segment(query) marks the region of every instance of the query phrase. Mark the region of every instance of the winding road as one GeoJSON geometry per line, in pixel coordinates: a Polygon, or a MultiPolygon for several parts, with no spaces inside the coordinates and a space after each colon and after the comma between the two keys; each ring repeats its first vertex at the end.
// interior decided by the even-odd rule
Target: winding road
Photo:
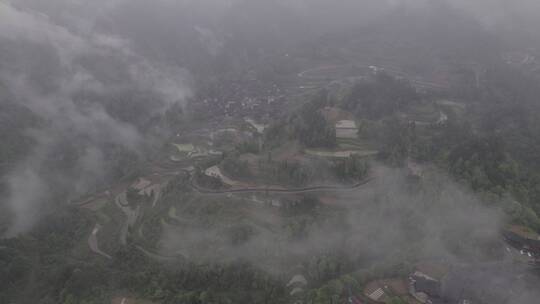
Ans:
{"type": "Polygon", "coordinates": [[[88,244],[91,250],[95,253],[105,257],[109,259],[113,258],[108,254],[99,249],[97,237],[97,235],[102,226],[98,224],[97,223],[93,229],[93,230],[88,239],[88,244]]]}
{"type": "Polygon", "coordinates": [[[386,72],[395,77],[400,77],[408,79],[411,84],[417,88],[430,89],[446,89],[447,85],[444,84],[426,80],[419,76],[413,76],[395,67],[391,67],[384,65],[379,65],[359,64],[349,63],[347,64],[341,64],[324,66],[308,69],[297,74],[297,77],[306,81],[316,81],[331,82],[328,80],[338,80],[344,77],[342,77],[334,75],[334,77],[327,75],[320,76],[319,73],[328,72],[338,74],[340,69],[348,68],[352,67],[369,69],[376,68],[386,72]]]}
{"type": "Polygon", "coordinates": [[[350,191],[356,190],[372,181],[374,178],[368,178],[355,184],[350,186],[315,186],[300,188],[293,188],[289,189],[275,188],[266,187],[260,188],[246,188],[226,190],[216,190],[206,189],[199,186],[191,178],[191,187],[196,191],[201,194],[220,195],[226,194],[245,193],[267,193],[290,194],[297,194],[314,192],[329,191],[335,191],[339,192],[350,191]]]}

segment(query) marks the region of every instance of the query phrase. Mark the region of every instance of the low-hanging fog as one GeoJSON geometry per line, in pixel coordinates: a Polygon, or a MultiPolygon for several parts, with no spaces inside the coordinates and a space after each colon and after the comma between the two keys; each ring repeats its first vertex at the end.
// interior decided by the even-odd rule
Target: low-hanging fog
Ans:
{"type": "Polygon", "coordinates": [[[203,259],[201,261],[246,259],[270,272],[289,272],[291,263],[296,267],[313,256],[336,253],[352,261],[358,260],[395,262],[419,258],[451,262],[479,261],[489,259],[489,255],[498,256],[502,248],[498,236],[502,221],[500,210],[483,206],[472,192],[453,182],[440,172],[430,173],[422,183],[411,182],[405,170],[392,169],[382,166],[373,167],[375,180],[358,190],[342,193],[333,199],[329,210],[326,205],[312,205],[306,209],[316,220],[306,222],[298,238],[289,228],[286,217],[276,216],[275,208],[254,208],[245,215],[231,222],[219,223],[210,228],[204,225],[205,220],[197,217],[197,208],[181,201],[185,211],[177,210],[183,221],[192,221],[191,226],[166,227],[160,243],[164,255],[179,254],[192,259],[203,259]],[[248,222],[254,219],[272,228],[258,230],[240,246],[231,243],[225,231],[232,226],[248,222]],[[478,244],[496,242],[488,247],[492,252],[478,252],[478,244]]]}
{"type": "MultiPolygon", "coordinates": [[[[298,73],[295,68],[321,57],[332,63],[363,56],[359,49],[383,58],[398,54],[403,65],[427,75],[451,62],[459,66],[500,63],[503,52],[540,49],[540,0],[85,0],[0,0],[0,138],[6,149],[0,149],[0,238],[17,237],[31,230],[47,215],[95,193],[104,193],[122,178],[135,179],[141,166],[146,165],[171,136],[180,136],[181,131],[164,123],[168,114],[195,120],[189,107],[197,98],[200,88],[217,79],[229,79],[229,74],[249,75],[275,58],[292,76],[298,73]],[[335,39],[345,46],[327,51],[335,39]],[[303,51],[311,55],[291,59],[303,51]]],[[[470,278],[469,284],[492,290],[521,275],[521,270],[493,269],[485,262],[494,259],[508,260],[500,233],[505,223],[504,204],[514,200],[510,195],[489,202],[439,169],[430,168],[428,177],[412,183],[404,170],[373,164],[373,182],[357,190],[331,197],[331,207],[320,202],[307,211],[317,220],[300,221],[306,226],[294,226],[274,208],[242,207],[234,217],[238,222],[217,221],[211,225],[198,217],[201,206],[186,205],[177,209],[178,226],[161,223],[156,255],[182,257],[201,262],[246,260],[265,272],[279,276],[297,269],[301,273],[314,255],[334,254],[364,269],[378,263],[389,264],[423,259],[479,267],[470,278]],[[266,228],[248,232],[245,239],[231,242],[230,234],[255,220],[266,228]]],[[[531,303],[538,299],[537,291],[527,288],[514,303],[531,303]]],[[[457,266],[449,276],[464,277],[457,266]]],[[[509,297],[513,291],[503,290],[496,296],[509,297]]],[[[296,109],[280,109],[285,114],[296,109]]]]}
{"type": "Polygon", "coordinates": [[[14,235],[29,228],[50,199],[57,197],[54,192],[69,197],[82,194],[102,185],[115,168],[109,168],[114,153],[125,153],[140,154],[153,139],[144,136],[136,124],[162,112],[174,104],[181,104],[189,94],[187,72],[179,66],[167,66],[146,59],[131,51],[128,40],[115,36],[92,31],[75,32],[70,28],[56,24],[52,18],[34,10],[18,8],[7,3],[0,2],[0,34],[1,62],[0,81],[3,85],[2,96],[5,103],[30,110],[34,116],[34,125],[28,127],[23,136],[32,140],[29,152],[17,164],[13,164],[6,178],[9,194],[6,202],[12,210],[15,218],[7,235],[14,235]],[[132,109],[116,110],[119,106],[135,107],[140,113],[130,113],[132,109]]]}
{"type": "Polygon", "coordinates": [[[208,70],[208,62],[223,52],[235,51],[234,44],[238,42],[259,48],[286,47],[326,32],[330,33],[339,29],[394,22],[386,19],[409,14],[440,14],[452,10],[462,12],[487,30],[510,35],[501,38],[510,38],[517,33],[529,39],[534,33],[523,29],[535,28],[539,3],[533,0],[506,1],[498,0],[454,1],[401,0],[325,1],[257,1],[223,0],[183,1],[161,0],[152,2],[136,0],[94,1],[49,1],[22,0],[0,2],[0,78],[2,101],[29,109],[35,117],[35,125],[28,126],[25,137],[32,140],[30,152],[9,169],[6,179],[8,198],[3,201],[14,211],[15,220],[9,234],[15,234],[29,228],[52,191],[58,191],[60,184],[66,193],[80,194],[93,188],[110,170],[102,143],[113,143],[128,152],[139,153],[150,139],[142,135],[134,122],[140,122],[176,103],[182,103],[190,93],[189,77],[208,70]],[[69,170],[52,169],[54,161],[66,161],[69,156],[62,144],[70,143],[78,156],[69,166],[69,170]],[[119,105],[134,106],[138,113],[128,115],[119,105]],[[22,179],[26,181],[24,188],[19,184],[22,179]]]}

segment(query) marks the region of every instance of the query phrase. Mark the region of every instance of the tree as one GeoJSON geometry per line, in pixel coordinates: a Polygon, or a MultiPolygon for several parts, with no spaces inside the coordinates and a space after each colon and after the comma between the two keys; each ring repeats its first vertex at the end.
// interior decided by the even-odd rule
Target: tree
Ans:
{"type": "Polygon", "coordinates": [[[130,187],[126,192],[126,199],[129,205],[129,206],[134,207],[138,206],[147,202],[148,202],[149,198],[148,196],[144,194],[140,194],[138,190],[132,187],[130,187]]]}
{"type": "Polygon", "coordinates": [[[293,115],[289,122],[292,129],[293,136],[308,147],[326,147],[330,148],[335,146],[337,141],[335,127],[327,121],[321,113],[311,104],[309,103],[301,109],[300,113],[293,115]]]}
{"type": "Polygon", "coordinates": [[[333,169],[337,177],[343,180],[360,180],[366,177],[368,173],[368,163],[357,154],[354,154],[349,157],[345,159],[341,160],[336,160],[333,164],[333,169]]]}
{"type": "Polygon", "coordinates": [[[407,302],[398,297],[393,297],[389,299],[387,303],[390,304],[407,304],[407,302]]]}
{"type": "Polygon", "coordinates": [[[399,121],[397,118],[384,120],[384,127],[381,135],[382,139],[381,155],[390,165],[401,166],[408,157],[411,147],[415,134],[414,124],[399,121]]]}
{"type": "Polygon", "coordinates": [[[230,154],[222,162],[221,166],[226,174],[231,177],[240,178],[249,178],[252,174],[249,167],[249,162],[240,160],[237,154],[230,154]]]}
{"type": "Polygon", "coordinates": [[[390,115],[403,108],[412,102],[420,99],[415,89],[406,81],[397,79],[385,73],[378,73],[373,80],[359,82],[355,84],[348,95],[342,100],[342,107],[357,114],[358,118],[362,118],[379,119],[385,116],[390,115]]]}

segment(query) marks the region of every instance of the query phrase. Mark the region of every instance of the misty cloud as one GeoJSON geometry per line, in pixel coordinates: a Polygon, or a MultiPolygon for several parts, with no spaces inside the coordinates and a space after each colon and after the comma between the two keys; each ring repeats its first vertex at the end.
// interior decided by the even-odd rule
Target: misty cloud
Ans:
{"type": "Polygon", "coordinates": [[[215,289],[196,269],[206,276],[230,271],[244,275],[244,260],[276,283],[216,284],[225,288],[214,295],[233,294],[239,286],[243,298],[272,287],[271,293],[290,301],[284,280],[299,273],[309,280],[305,296],[320,296],[336,283],[335,299],[362,292],[363,280],[399,276],[404,281],[412,268],[426,261],[449,268],[442,289],[456,303],[464,298],[464,285],[475,292],[471,297],[493,296],[484,302],[533,303],[538,297],[538,282],[525,277],[534,255],[500,235],[507,224],[523,224],[538,228],[537,177],[523,167],[538,159],[519,155],[534,154],[536,129],[534,103],[540,45],[540,0],[0,0],[0,134],[5,143],[0,155],[0,238],[16,237],[27,232],[35,237],[4,241],[0,247],[7,291],[10,302],[26,302],[26,288],[37,287],[28,299],[41,297],[48,303],[85,301],[86,294],[97,303],[111,301],[110,297],[134,296],[171,303],[193,298],[195,302],[212,302],[215,289]],[[397,166],[415,159],[425,170],[423,178],[412,178],[405,168],[389,168],[368,157],[373,180],[361,187],[345,191],[295,190],[262,191],[235,189],[278,182],[284,188],[289,180],[307,187],[337,183],[347,185],[365,174],[363,159],[316,161],[319,150],[299,143],[306,121],[325,122],[322,126],[335,152],[374,155],[397,166]],[[213,178],[201,178],[205,169],[216,164],[224,168],[238,166],[248,184],[223,185],[213,178]],[[304,101],[321,111],[312,119],[298,119],[293,114],[304,101]],[[380,87],[403,82],[418,90],[407,104],[400,91],[380,87]],[[348,124],[346,139],[333,135],[334,122],[348,124]],[[269,127],[259,135],[248,125],[252,120],[269,127]],[[163,268],[187,267],[187,272],[161,268],[154,260],[171,262],[163,268]],[[491,155],[491,134],[501,138],[491,155]],[[221,189],[215,193],[197,187],[198,183],[221,189]],[[218,127],[230,136],[214,141],[218,127]],[[178,285],[176,278],[190,278],[191,286],[178,285]],[[102,286],[86,288],[97,277],[102,286]],[[152,198],[136,195],[136,186],[152,198]],[[84,201],[84,206],[66,208],[70,204],[84,201]],[[352,277],[362,286],[348,286],[352,277]],[[110,260],[99,255],[97,243],[110,260]],[[446,165],[453,177],[440,169],[446,165]],[[129,286],[138,281],[143,288],[129,286]],[[452,179],[463,178],[463,185],[452,179]]]}
{"type": "MultiPolygon", "coordinates": [[[[375,178],[370,184],[354,192],[338,194],[333,203],[317,207],[322,215],[306,222],[305,237],[289,239],[283,236],[290,235],[291,221],[301,223],[303,215],[298,218],[276,216],[276,210],[253,207],[248,214],[232,222],[221,222],[210,228],[196,221],[186,226],[166,226],[160,244],[164,255],[180,254],[191,259],[206,261],[245,259],[272,273],[288,272],[291,264],[299,266],[314,255],[337,253],[355,261],[366,261],[365,268],[377,261],[406,261],[411,258],[455,262],[471,262],[485,260],[488,254],[481,246],[491,242],[497,243],[502,220],[501,213],[496,209],[483,206],[471,191],[458,185],[439,172],[432,172],[419,184],[410,181],[403,170],[376,167],[375,178]],[[254,219],[265,222],[264,228],[258,228],[246,242],[239,245],[231,244],[227,231],[248,224],[254,219]],[[215,249],[208,250],[208,246],[215,249]]],[[[188,220],[197,217],[196,213],[176,214],[188,220]]]]}
{"type": "MultiPolygon", "coordinates": [[[[172,105],[183,102],[190,93],[188,82],[189,74],[183,67],[183,63],[206,63],[220,54],[230,38],[239,33],[264,38],[261,33],[271,33],[282,40],[300,41],[307,35],[319,35],[337,28],[364,25],[383,19],[391,12],[410,10],[420,12],[437,5],[433,1],[419,0],[353,1],[298,0],[292,1],[180,1],[162,0],[149,2],[136,0],[96,1],[55,1],[22,0],[0,2],[1,81],[12,96],[17,96],[16,102],[32,110],[44,121],[44,128],[28,131],[38,144],[26,161],[15,168],[11,175],[12,180],[21,180],[23,176],[33,175],[28,180],[37,180],[58,143],[74,138],[80,139],[81,157],[72,168],[82,168],[83,175],[74,179],[76,192],[81,193],[92,188],[92,180],[99,180],[100,172],[107,171],[103,149],[103,143],[114,143],[136,153],[146,143],[140,130],[123,116],[109,110],[115,101],[106,101],[111,96],[129,99],[134,92],[145,92],[149,97],[147,102],[139,101],[140,112],[149,116],[160,113],[172,105]],[[246,18],[237,18],[239,13],[246,18]]],[[[443,1],[447,6],[464,12],[489,29],[513,29],[536,23],[535,19],[539,4],[533,0],[520,0],[511,4],[503,0],[443,1]]],[[[11,195],[8,203],[16,213],[15,218],[25,218],[19,210],[28,210],[33,208],[17,205],[39,200],[41,191],[32,191],[37,198],[27,199],[28,194],[17,194],[23,188],[10,183],[11,195]]],[[[36,184],[35,189],[45,189],[41,181],[36,184]]],[[[63,176],[62,183],[74,178],[63,176]]],[[[34,207],[38,203],[27,203],[34,207]]]]}
{"type": "Polygon", "coordinates": [[[0,80],[7,88],[9,96],[16,96],[14,102],[29,109],[42,120],[40,128],[27,130],[27,134],[34,139],[36,144],[26,159],[14,167],[8,178],[10,196],[6,203],[14,213],[14,223],[7,235],[14,235],[27,229],[39,216],[40,212],[54,196],[50,189],[66,189],[68,197],[83,194],[99,185],[111,170],[104,154],[107,145],[114,145],[137,154],[144,148],[145,142],[144,136],[132,122],[121,120],[111,115],[107,108],[112,101],[107,101],[108,96],[121,96],[125,99],[130,99],[133,91],[148,92],[151,97],[144,106],[147,110],[146,117],[161,113],[175,103],[183,103],[189,92],[186,82],[189,73],[180,67],[166,67],[152,63],[131,50],[128,41],[117,36],[91,32],[76,34],[69,28],[56,24],[46,15],[32,10],[18,9],[8,3],[0,2],[0,41],[2,53],[0,60],[0,80]],[[101,62],[106,64],[93,65],[89,62],[101,62]],[[66,145],[71,145],[71,149],[65,149],[66,145]],[[65,164],[67,169],[59,169],[65,164]],[[114,63],[110,67],[107,62],[114,63]]]}

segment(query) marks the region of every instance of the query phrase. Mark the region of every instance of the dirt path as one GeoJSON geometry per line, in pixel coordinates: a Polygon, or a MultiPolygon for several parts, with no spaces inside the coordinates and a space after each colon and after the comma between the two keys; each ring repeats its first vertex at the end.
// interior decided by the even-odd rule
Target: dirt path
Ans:
{"type": "Polygon", "coordinates": [[[138,245],[135,247],[148,257],[158,261],[166,261],[164,262],[170,261],[174,261],[180,258],[181,257],[167,256],[163,256],[149,251],[138,245]]]}
{"type": "Polygon", "coordinates": [[[140,214],[140,206],[135,209],[134,210],[130,208],[126,199],[126,194],[125,192],[116,196],[115,200],[115,204],[119,207],[126,216],[126,219],[121,229],[120,236],[120,242],[123,246],[127,244],[127,236],[129,228],[134,225],[138,218],[140,214]]]}
{"type": "Polygon", "coordinates": [[[100,229],[101,229],[101,225],[97,224],[96,224],[93,230],[88,239],[88,244],[91,250],[95,253],[103,256],[109,259],[112,259],[112,257],[101,250],[99,249],[97,235],[100,229]]]}
{"type": "Polygon", "coordinates": [[[162,187],[160,186],[156,187],[155,187],[154,195],[152,203],[152,208],[154,208],[159,200],[161,196],[161,191],[162,187]]]}

